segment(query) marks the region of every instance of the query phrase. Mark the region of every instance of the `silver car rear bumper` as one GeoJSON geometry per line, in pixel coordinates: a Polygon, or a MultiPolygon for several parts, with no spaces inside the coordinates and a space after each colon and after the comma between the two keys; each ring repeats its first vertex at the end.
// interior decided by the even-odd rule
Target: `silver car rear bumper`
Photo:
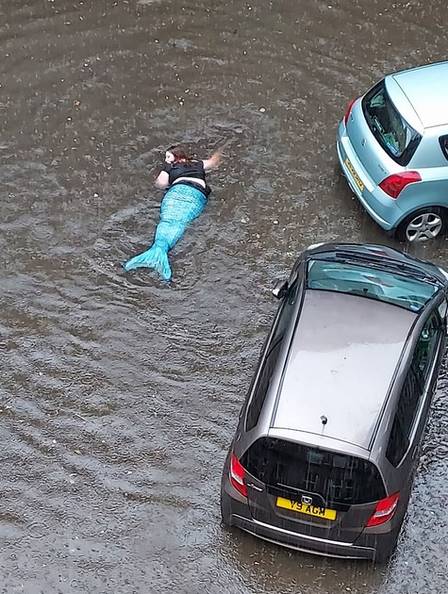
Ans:
{"type": "Polygon", "coordinates": [[[257,537],[282,546],[299,551],[323,556],[350,559],[361,559],[374,560],[376,553],[374,548],[359,546],[348,543],[309,536],[300,534],[251,519],[246,518],[232,513],[231,524],[257,537]]]}

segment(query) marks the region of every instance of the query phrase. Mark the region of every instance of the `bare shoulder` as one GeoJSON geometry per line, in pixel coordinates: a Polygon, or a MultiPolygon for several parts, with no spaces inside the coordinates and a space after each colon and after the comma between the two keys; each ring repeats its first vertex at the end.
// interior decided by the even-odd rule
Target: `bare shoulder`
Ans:
{"type": "Polygon", "coordinates": [[[155,181],[155,184],[157,188],[163,189],[169,186],[169,174],[165,171],[161,171],[157,177],[155,181]]]}

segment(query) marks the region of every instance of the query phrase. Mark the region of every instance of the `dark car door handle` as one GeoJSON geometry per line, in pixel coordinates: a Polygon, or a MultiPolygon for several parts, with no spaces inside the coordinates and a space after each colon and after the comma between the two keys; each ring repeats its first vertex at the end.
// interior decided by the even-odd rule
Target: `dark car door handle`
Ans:
{"type": "Polygon", "coordinates": [[[263,490],[263,488],[256,485],[252,483],[247,483],[247,487],[251,488],[257,491],[258,492],[262,492],[263,490]]]}

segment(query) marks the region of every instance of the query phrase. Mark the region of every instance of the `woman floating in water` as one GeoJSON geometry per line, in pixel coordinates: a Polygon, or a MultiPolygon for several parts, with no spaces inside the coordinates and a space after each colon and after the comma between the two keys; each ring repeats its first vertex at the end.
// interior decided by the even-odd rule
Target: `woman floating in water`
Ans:
{"type": "Polygon", "coordinates": [[[188,224],[200,215],[206,204],[210,189],[206,183],[206,172],[217,167],[220,162],[221,152],[217,151],[207,160],[193,160],[181,146],[172,146],[166,151],[165,160],[165,166],[156,179],[155,183],[158,188],[164,189],[168,188],[161,203],[160,214],[160,221],[157,227],[153,244],[148,250],[130,259],[124,266],[126,271],[141,267],[154,268],[165,280],[169,280],[172,274],[168,259],[168,252],[183,235],[188,224]]]}

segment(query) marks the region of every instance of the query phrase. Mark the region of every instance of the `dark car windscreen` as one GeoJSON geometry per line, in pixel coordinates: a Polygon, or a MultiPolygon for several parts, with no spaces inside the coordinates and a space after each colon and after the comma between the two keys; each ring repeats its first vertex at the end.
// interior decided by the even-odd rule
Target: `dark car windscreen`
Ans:
{"type": "Polygon", "coordinates": [[[371,462],[352,456],[274,438],[265,437],[257,440],[243,456],[241,462],[248,472],[267,485],[274,487],[287,487],[321,495],[329,505],[336,503],[352,505],[378,501],[385,496],[385,488],[378,470],[371,462]]]}
{"type": "Polygon", "coordinates": [[[365,118],[370,129],[375,138],[386,152],[394,161],[403,166],[407,165],[412,157],[421,139],[421,135],[410,126],[396,109],[388,94],[383,80],[366,94],[362,101],[362,107],[365,118]]]}
{"type": "Polygon", "coordinates": [[[435,284],[416,279],[409,275],[391,272],[356,263],[334,260],[316,260],[308,261],[307,276],[307,288],[333,291],[363,296],[403,307],[411,311],[418,312],[435,293],[439,289],[435,284]]]}

